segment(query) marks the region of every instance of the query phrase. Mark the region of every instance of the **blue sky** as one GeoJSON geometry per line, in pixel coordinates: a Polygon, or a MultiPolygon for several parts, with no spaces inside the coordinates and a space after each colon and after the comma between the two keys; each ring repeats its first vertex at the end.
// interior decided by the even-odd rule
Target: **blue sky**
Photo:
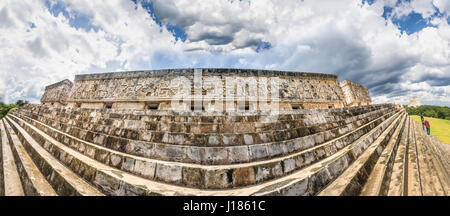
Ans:
{"type": "MultiPolygon", "coordinates": [[[[397,0],[394,7],[384,5],[382,17],[392,22],[402,31],[403,31],[409,35],[419,31],[426,27],[437,27],[429,22],[436,17],[441,17],[445,16],[445,12],[442,12],[433,5],[436,11],[432,16],[425,18],[419,13],[413,11],[407,15],[399,16],[393,16],[392,11],[394,9],[403,3],[410,3],[412,0],[397,0]]],[[[70,25],[75,28],[82,28],[88,31],[92,29],[97,31],[99,27],[94,25],[90,21],[92,17],[75,10],[70,13],[67,10],[67,5],[62,1],[54,1],[46,0],[45,4],[51,14],[57,17],[60,13],[64,16],[69,19],[70,25]]],[[[152,1],[131,0],[136,6],[139,5],[147,11],[149,15],[159,26],[164,27],[171,32],[176,40],[180,40],[184,42],[187,38],[186,31],[177,24],[171,23],[170,22],[162,23],[155,12],[154,6],[152,1]]],[[[256,50],[267,49],[271,46],[270,42],[260,41],[256,50]]],[[[364,4],[372,5],[377,0],[362,0],[363,5],[364,4]]],[[[447,18],[447,23],[450,23],[450,18],[447,18]]]]}
{"type": "MultiPolygon", "coordinates": [[[[425,18],[421,15],[423,14],[413,11],[405,15],[400,16],[396,16],[393,12],[395,8],[400,6],[404,3],[409,3],[412,1],[408,0],[403,1],[401,0],[397,0],[394,6],[383,6],[383,13],[382,17],[387,20],[391,20],[400,30],[405,32],[409,35],[419,31],[427,27],[437,27],[429,22],[436,17],[443,17],[445,12],[442,12],[437,8],[433,5],[435,12],[432,16],[425,18]]],[[[367,4],[372,5],[374,2],[374,0],[366,1],[363,0],[363,3],[367,2],[367,4]]],[[[449,19],[446,20],[449,22],[449,19]]]]}
{"type": "Polygon", "coordinates": [[[91,22],[92,17],[87,14],[84,14],[83,12],[76,10],[68,10],[67,5],[65,2],[61,1],[55,1],[48,0],[44,1],[45,6],[52,15],[56,17],[60,15],[61,14],[62,15],[69,20],[69,25],[74,28],[78,29],[81,28],[87,31],[93,29],[94,31],[98,31],[99,27],[95,25],[91,22]]]}
{"type": "Polygon", "coordinates": [[[405,104],[413,96],[418,96],[424,103],[450,106],[449,90],[450,78],[450,38],[449,19],[450,3],[446,0],[346,0],[336,1],[288,0],[280,2],[275,0],[243,1],[223,0],[127,0],[93,1],[44,0],[28,2],[5,0],[0,3],[0,75],[0,100],[7,102],[23,99],[38,102],[45,86],[66,78],[71,79],[77,74],[133,70],[196,67],[221,67],[283,70],[337,74],[340,79],[349,79],[367,86],[375,103],[395,102],[405,104]]]}

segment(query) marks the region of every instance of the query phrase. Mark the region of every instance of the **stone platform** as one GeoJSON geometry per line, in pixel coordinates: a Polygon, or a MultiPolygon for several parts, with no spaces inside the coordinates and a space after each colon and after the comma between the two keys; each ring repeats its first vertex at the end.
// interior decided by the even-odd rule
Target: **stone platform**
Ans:
{"type": "Polygon", "coordinates": [[[1,142],[0,161],[0,195],[41,195],[45,196],[64,195],[114,196],[129,195],[221,195],[226,196],[247,195],[355,195],[370,196],[387,195],[392,196],[431,195],[447,196],[450,192],[450,151],[449,146],[439,142],[432,136],[427,136],[420,126],[408,116],[402,107],[392,104],[381,104],[338,108],[310,110],[292,110],[281,112],[277,122],[261,122],[262,115],[253,113],[218,115],[179,113],[175,115],[169,111],[153,110],[125,110],[76,108],[45,105],[27,105],[14,111],[0,121],[1,142]]]}
{"type": "Polygon", "coordinates": [[[450,195],[450,151],[448,146],[425,134],[417,124],[408,117],[403,107],[393,104],[372,105],[367,87],[347,80],[338,83],[337,75],[279,71],[231,69],[175,69],[169,70],[143,71],[77,75],[74,82],[66,80],[47,86],[40,105],[26,105],[12,112],[0,121],[0,195],[39,195],[48,196],[65,195],[110,196],[145,195],[195,195],[214,196],[307,195],[311,196],[360,195],[368,196],[387,195],[450,195]]]}

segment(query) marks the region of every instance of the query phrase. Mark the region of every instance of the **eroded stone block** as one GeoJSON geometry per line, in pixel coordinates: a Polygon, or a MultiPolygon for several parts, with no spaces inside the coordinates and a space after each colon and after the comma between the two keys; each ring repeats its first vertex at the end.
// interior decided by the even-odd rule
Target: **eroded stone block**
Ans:
{"type": "Polygon", "coordinates": [[[135,173],[144,177],[148,179],[153,179],[155,175],[156,168],[156,164],[152,162],[143,161],[139,160],[136,160],[135,165],[134,173],[135,173]]]}
{"type": "Polygon", "coordinates": [[[205,186],[212,189],[217,188],[215,189],[227,188],[231,186],[232,184],[232,170],[207,170],[205,173],[205,186]]]}
{"type": "Polygon", "coordinates": [[[178,183],[178,184],[182,182],[182,169],[180,166],[165,164],[158,164],[156,168],[156,178],[162,181],[172,183],[178,183]]]}
{"type": "Polygon", "coordinates": [[[234,170],[233,173],[233,185],[235,186],[248,185],[253,184],[256,182],[255,177],[255,175],[253,167],[246,167],[242,168],[239,168],[234,170]]]}

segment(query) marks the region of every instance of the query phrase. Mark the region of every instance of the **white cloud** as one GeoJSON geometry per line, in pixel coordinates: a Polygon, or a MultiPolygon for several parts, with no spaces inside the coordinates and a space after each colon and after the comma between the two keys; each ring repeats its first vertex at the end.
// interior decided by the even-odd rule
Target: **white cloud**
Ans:
{"type": "Polygon", "coordinates": [[[0,10],[0,27],[3,28],[7,28],[12,27],[14,26],[14,22],[10,19],[8,9],[5,7],[0,10]]]}
{"type": "Polygon", "coordinates": [[[138,61],[145,55],[152,55],[152,51],[173,46],[173,39],[171,34],[165,30],[161,32],[160,29],[142,8],[135,11],[132,2],[118,1],[108,1],[108,4],[97,2],[98,4],[87,3],[92,1],[77,1],[77,7],[72,8],[70,3],[68,10],[73,11],[83,8],[82,12],[92,12],[88,9],[95,9],[93,23],[101,27],[97,32],[93,30],[87,31],[81,28],[73,28],[68,19],[61,13],[56,17],[51,14],[42,2],[2,1],[0,7],[3,14],[7,14],[8,23],[15,23],[15,27],[1,25],[0,44],[1,49],[0,56],[0,70],[4,84],[0,89],[8,90],[7,95],[11,103],[16,99],[27,98],[36,103],[42,94],[44,86],[66,78],[73,79],[73,75],[78,73],[95,72],[91,70],[107,70],[128,69],[132,67],[134,61],[138,61]],[[117,68],[107,67],[112,62],[119,62],[117,68]],[[36,28],[31,28],[31,22],[36,28]]]}
{"type": "Polygon", "coordinates": [[[448,16],[450,13],[450,1],[446,0],[433,0],[433,4],[438,8],[440,12],[444,13],[445,12],[448,16]]]}
{"type": "Polygon", "coordinates": [[[337,73],[340,79],[350,79],[368,86],[375,102],[401,101],[406,104],[413,95],[419,96],[421,100],[434,104],[450,105],[448,93],[450,81],[450,28],[447,22],[450,7],[448,1],[433,0],[404,3],[395,9],[396,16],[406,15],[414,11],[428,17],[434,14],[434,6],[446,15],[429,20],[435,27],[429,27],[410,35],[403,33],[389,20],[382,18],[383,6],[395,6],[395,0],[379,0],[370,5],[354,0],[342,0],[310,1],[286,0],[281,2],[273,0],[243,1],[213,0],[153,0],[155,12],[163,24],[175,24],[184,29],[187,35],[186,42],[177,41],[165,27],[161,28],[141,5],[127,0],[95,1],[86,0],[64,1],[71,16],[80,13],[89,18],[92,29],[75,28],[69,19],[60,14],[56,17],[51,14],[42,2],[36,1],[27,2],[6,0],[0,2],[0,71],[4,85],[0,79],[0,92],[8,90],[7,94],[11,101],[23,98],[33,99],[36,103],[42,94],[45,85],[67,78],[73,78],[73,74],[109,71],[185,67],[235,67],[331,73],[337,73]],[[272,45],[268,50],[255,51],[263,41],[272,45]],[[31,22],[36,28],[31,28],[31,22]]]}

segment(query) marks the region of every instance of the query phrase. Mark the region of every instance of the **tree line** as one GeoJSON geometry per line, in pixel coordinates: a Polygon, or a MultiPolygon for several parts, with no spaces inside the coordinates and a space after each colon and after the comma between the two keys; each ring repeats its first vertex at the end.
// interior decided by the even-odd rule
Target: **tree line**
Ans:
{"type": "Polygon", "coordinates": [[[418,115],[423,114],[423,116],[437,118],[443,119],[450,120],[450,107],[433,106],[427,105],[421,105],[423,106],[413,107],[409,107],[405,106],[406,112],[410,115],[418,115]]]}
{"type": "Polygon", "coordinates": [[[0,102],[0,119],[1,119],[5,116],[12,110],[22,106],[28,104],[29,102],[25,100],[19,100],[14,104],[5,104],[2,102],[0,102]]]}

